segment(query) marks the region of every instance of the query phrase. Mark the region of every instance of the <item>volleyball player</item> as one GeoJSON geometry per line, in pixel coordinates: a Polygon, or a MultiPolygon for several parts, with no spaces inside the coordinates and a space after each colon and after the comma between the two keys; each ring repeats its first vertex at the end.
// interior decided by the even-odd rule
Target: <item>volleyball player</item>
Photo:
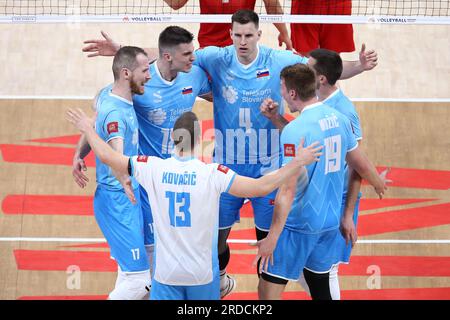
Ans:
{"type": "Polygon", "coordinates": [[[259,249],[255,261],[260,258],[263,271],[259,282],[258,291],[260,299],[280,299],[288,280],[297,281],[304,269],[314,271],[306,276],[310,291],[314,299],[331,299],[331,290],[329,282],[329,271],[335,263],[335,247],[330,245],[335,237],[339,226],[341,214],[342,192],[346,173],[344,167],[346,162],[372,185],[381,199],[386,189],[385,183],[378,175],[373,165],[369,162],[360,149],[352,131],[350,121],[338,111],[318,101],[316,94],[316,81],[314,71],[306,65],[297,64],[284,68],[281,74],[281,92],[291,112],[299,112],[299,116],[285,127],[281,135],[281,142],[283,149],[283,165],[287,165],[295,154],[298,137],[305,137],[306,141],[321,141],[325,146],[324,155],[319,162],[306,166],[307,174],[298,179],[294,176],[281,186],[276,197],[274,214],[270,230],[266,238],[258,242],[259,249]]]}
{"type": "MultiPolygon", "coordinates": [[[[112,168],[104,164],[96,156],[96,169],[97,187],[94,199],[94,211],[96,220],[109,245],[111,251],[111,255],[119,265],[118,275],[114,290],[110,293],[108,298],[114,300],[123,300],[142,299],[148,292],[150,284],[149,265],[144,245],[141,206],[130,204],[125,191],[118,179],[121,175],[112,168]]],[[[132,101],[132,94],[143,95],[145,83],[150,79],[147,54],[142,49],[135,47],[123,47],[115,55],[113,65],[114,83],[108,92],[99,96],[96,103],[98,115],[95,124],[95,129],[107,148],[128,156],[135,156],[138,152],[138,125],[132,101]]],[[[137,191],[138,183],[133,177],[130,182],[131,188],[137,191]]],[[[94,132],[93,125],[90,129],[94,132]]]]}

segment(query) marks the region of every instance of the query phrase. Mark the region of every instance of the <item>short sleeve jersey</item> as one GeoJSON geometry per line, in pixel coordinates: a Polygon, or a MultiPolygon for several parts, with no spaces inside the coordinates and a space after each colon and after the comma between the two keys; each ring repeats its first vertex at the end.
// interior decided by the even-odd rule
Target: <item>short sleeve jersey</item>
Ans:
{"type": "MultiPolygon", "coordinates": [[[[127,156],[133,156],[138,154],[138,125],[137,118],[132,103],[129,101],[112,93],[109,86],[101,91],[97,99],[96,105],[96,109],[98,113],[95,124],[96,131],[99,137],[107,143],[113,139],[123,139],[123,154],[127,156]]],[[[123,188],[108,166],[104,164],[96,157],[96,175],[97,183],[109,190],[122,190],[123,188]]],[[[132,178],[133,187],[137,187],[138,183],[132,178]]]]}
{"type": "MultiPolygon", "coordinates": [[[[357,141],[362,140],[362,131],[359,116],[353,104],[347,96],[345,96],[342,90],[338,89],[331,94],[328,98],[323,101],[323,103],[337,110],[347,117],[350,121],[352,131],[357,141]]],[[[347,195],[348,185],[348,178],[349,180],[347,162],[345,168],[345,172],[344,194],[347,195]]]]}
{"type": "Polygon", "coordinates": [[[337,111],[321,103],[316,103],[306,107],[297,118],[289,123],[284,129],[281,136],[281,143],[283,147],[283,165],[291,161],[297,151],[298,145],[303,136],[305,140],[305,146],[317,141],[324,146],[324,152],[319,161],[306,166],[307,175],[302,175],[299,179],[294,200],[286,222],[286,227],[290,229],[305,233],[317,233],[338,228],[340,220],[340,212],[344,180],[344,169],[346,154],[355,149],[358,145],[351,130],[350,123],[346,117],[337,111]]]}
{"type": "Polygon", "coordinates": [[[145,84],[145,91],[143,95],[134,95],[133,101],[139,124],[140,135],[139,144],[139,153],[162,158],[166,158],[170,157],[173,147],[173,142],[171,136],[171,132],[175,122],[182,113],[192,110],[196,97],[211,91],[207,75],[202,69],[194,65],[189,73],[179,72],[177,76],[174,80],[170,81],[163,79],[158,69],[156,61],[150,67],[151,80],[145,84]]]}
{"type": "Polygon", "coordinates": [[[210,283],[213,279],[213,262],[217,262],[218,211],[220,194],[228,191],[236,174],[232,170],[223,165],[213,164],[206,164],[196,159],[179,158],[175,156],[164,160],[156,157],[139,156],[131,158],[132,174],[145,189],[149,197],[154,221],[155,233],[155,262],[154,277],[159,282],[169,285],[200,285],[210,283]]]}
{"type": "MultiPolygon", "coordinates": [[[[216,131],[214,161],[218,163],[233,164],[260,164],[278,168],[280,159],[279,132],[270,121],[260,111],[260,105],[265,98],[271,98],[282,106],[282,99],[280,89],[280,72],[284,67],[297,63],[307,63],[307,58],[299,56],[291,51],[276,50],[263,46],[259,46],[257,57],[250,65],[244,65],[239,62],[234,45],[223,48],[209,47],[196,51],[197,58],[196,63],[208,72],[211,78],[214,101],[214,123],[216,131]]],[[[284,108],[279,108],[281,114],[284,108]]]]}

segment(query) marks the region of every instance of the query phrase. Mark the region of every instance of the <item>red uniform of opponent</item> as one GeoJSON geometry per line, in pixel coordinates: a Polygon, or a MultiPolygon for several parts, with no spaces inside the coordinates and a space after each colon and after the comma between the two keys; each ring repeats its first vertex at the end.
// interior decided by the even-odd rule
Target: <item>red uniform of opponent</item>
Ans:
{"type": "MultiPolygon", "coordinates": [[[[339,52],[351,52],[355,50],[353,35],[353,29],[351,24],[303,24],[291,23],[291,38],[294,49],[302,54],[306,54],[310,51],[319,48],[323,48],[339,52]]],[[[351,15],[352,5],[351,0],[292,0],[291,14],[320,15],[351,15]]]]}

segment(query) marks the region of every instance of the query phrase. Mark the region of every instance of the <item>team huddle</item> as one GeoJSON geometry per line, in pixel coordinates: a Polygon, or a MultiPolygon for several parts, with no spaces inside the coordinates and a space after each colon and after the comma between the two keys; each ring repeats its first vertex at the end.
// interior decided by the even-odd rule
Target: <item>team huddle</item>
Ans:
{"type": "Polygon", "coordinates": [[[314,299],[339,299],[338,265],[348,262],[355,239],[361,180],[367,179],[381,199],[386,189],[386,181],[360,149],[362,134],[358,115],[353,105],[336,84],[338,80],[352,77],[376,66],[377,57],[375,51],[360,50],[360,61],[342,61],[338,53],[324,49],[312,50],[308,59],[289,50],[276,50],[258,44],[261,34],[258,15],[252,10],[239,10],[233,14],[230,33],[233,44],[225,47],[209,46],[194,51],[193,35],[184,28],[172,25],[161,32],[157,48],[144,49],[119,45],[103,33],[105,40],[91,40],[85,50],[96,55],[114,55],[113,66],[114,83],[100,90],[95,100],[96,117],[92,120],[79,109],[67,111],[67,119],[83,133],[74,156],[73,175],[81,188],[87,184],[83,159],[92,149],[96,155],[96,171],[97,187],[94,199],[95,218],[110,247],[111,256],[118,263],[118,277],[108,299],[133,299],[178,300],[221,299],[235,290],[236,282],[226,271],[231,256],[227,240],[233,225],[240,220],[239,212],[245,201],[249,199],[253,208],[258,251],[254,263],[259,280],[258,293],[260,299],[280,299],[288,281],[299,281],[314,299]],[[215,144],[212,164],[206,164],[197,158],[203,146],[199,119],[192,111],[197,96],[213,102],[215,144]],[[298,112],[298,117],[289,123],[284,117],[283,99],[291,112],[298,112]]]}

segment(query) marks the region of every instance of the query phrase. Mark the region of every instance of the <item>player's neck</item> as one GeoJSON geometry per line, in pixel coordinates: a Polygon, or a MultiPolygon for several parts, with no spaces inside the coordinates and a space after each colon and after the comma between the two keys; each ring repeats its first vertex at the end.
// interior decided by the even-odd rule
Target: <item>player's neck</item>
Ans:
{"type": "Polygon", "coordinates": [[[330,85],[326,86],[320,86],[320,87],[317,91],[319,101],[323,101],[333,94],[335,91],[339,89],[337,85],[336,84],[331,86],[330,85]]]}
{"type": "Polygon", "coordinates": [[[113,94],[129,101],[132,101],[132,94],[129,85],[126,85],[119,82],[115,82],[111,90],[112,94],[113,94]]]}
{"type": "Polygon", "coordinates": [[[176,157],[181,158],[194,158],[195,156],[195,152],[189,151],[181,151],[176,148],[175,149],[175,153],[176,157]]]}
{"type": "Polygon", "coordinates": [[[306,101],[298,101],[298,103],[296,107],[297,111],[299,111],[301,113],[305,108],[318,102],[318,97],[315,96],[310,99],[306,101]]]}
{"type": "Polygon", "coordinates": [[[174,80],[176,77],[178,73],[177,71],[171,70],[170,66],[168,63],[161,59],[158,59],[156,63],[160,74],[163,79],[170,82],[174,80]]]}

